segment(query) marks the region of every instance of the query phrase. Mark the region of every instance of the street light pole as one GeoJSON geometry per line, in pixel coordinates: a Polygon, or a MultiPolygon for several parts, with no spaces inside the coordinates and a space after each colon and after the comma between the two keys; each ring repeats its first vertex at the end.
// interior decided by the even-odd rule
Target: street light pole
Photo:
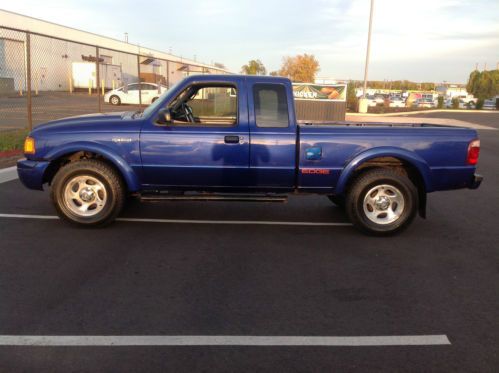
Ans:
{"type": "Polygon", "coordinates": [[[368,34],[368,38],[366,56],[365,68],[364,79],[363,94],[363,98],[366,98],[367,83],[368,75],[368,69],[370,53],[371,36],[372,28],[372,23],[374,4],[374,0],[371,0],[370,7],[369,27],[368,34]]]}

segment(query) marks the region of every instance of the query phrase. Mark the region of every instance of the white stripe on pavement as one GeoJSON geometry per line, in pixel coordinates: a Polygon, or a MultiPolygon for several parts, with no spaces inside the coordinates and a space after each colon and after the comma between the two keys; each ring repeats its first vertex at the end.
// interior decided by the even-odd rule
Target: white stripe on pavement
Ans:
{"type": "MultiPolygon", "coordinates": [[[[269,221],[249,221],[233,220],[235,221],[227,220],[192,220],[170,219],[129,218],[128,218],[117,218],[116,221],[146,223],[159,223],[182,224],[214,224],[237,225],[270,225],[293,226],[351,226],[351,223],[321,222],[303,222],[269,221]]],[[[58,219],[58,216],[48,215],[38,215],[16,214],[0,214],[0,218],[29,219],[43,219],[47,220],[58,219]]]]}
{"type": "Polygon", "coordinates": [[[7,168],[1,169],[0,170],[0,184],[3,183],[13,180],[18,178],[17,169],[17,167],[15,166],[7,168]]]}
{"type": "Polygon", "coordinates": [[[213,336],[205,335],[193,336],[189,335],[165,336],[71,336],[18,335],[0,335],[0,346],[411,346],[434,345],[451,345],[446,335],[413,335],[391,336],[343,336],[339,337],[331,336],[234,336],[230,335],[222,336],[213,336]]]}

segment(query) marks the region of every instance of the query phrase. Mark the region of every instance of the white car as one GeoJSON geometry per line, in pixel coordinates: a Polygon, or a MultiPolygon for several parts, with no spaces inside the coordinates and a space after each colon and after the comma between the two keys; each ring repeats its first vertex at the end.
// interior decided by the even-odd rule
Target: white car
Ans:
{"type": "Polygon", "coordinates": [[[366,98],[368,101],[368,107],[375,107],[377,106],[377,102],[374,96],[368,95],[367,94],[366,98]]]}
{"type": "Polygon", "coordinates": [[[402,108],[406,107],[405,101],[401,98],[397,97],[393,97],[395,98],[390,99],[389,103],[389,107],[396,108],[402,108]]]}
{"type": "Polygon", "coordinates": [[[144,83],[133,83],[107,92],[104,96],[104,101],[113,105],[128,104],[140,104],[139,95],[139,89],[140,91],[142,104],[148,105],[155,101],[162,94],[167,91],[167,87],[153,83],[144,83]]]}
{"type": "Polygon", "coordinates": [[[495,110],[496,108],[496,100],[490,99],[489,100],[485,100],[482,107],[483,110],[495,110]]]}

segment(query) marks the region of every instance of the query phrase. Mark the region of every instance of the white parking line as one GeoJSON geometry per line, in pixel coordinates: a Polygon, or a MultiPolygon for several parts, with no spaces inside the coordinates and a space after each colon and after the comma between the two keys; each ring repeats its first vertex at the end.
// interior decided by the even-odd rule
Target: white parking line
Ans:
{"type": "MultiPolygon", "coordinates": [[[[192,220],[170,219],[128,218],[116,218],[117,221],[127,222],[150,223],[188,224],[214,224],[237,225],[269,225],[292,226],[351,226],[351,223],[321,222],[300,222],[278,221],[257,221],[227,220],[192,220]]],[[[51,215],[4,214],[0,214],[0,218],[25,219],[39,219],[46,220],[59,219],[57,216],[51,215]]]]}
{"type": "Polygon", "coordinates": [[[55,336],[34,335],[0,335],[0,346],[412,346],[435,345],[451,345],[446,335],[416,335],[394,336],[344,336],[340,337],[330,336],[234,336],[230,335],[218,336],[201,335],[197,336],[186,335],[168,336],[55,336]]]}
{"type": "Polygon", "coordinates": [[[3,183],[13,180],[18,178],[16,165],[8,168],[0,169],[0,184],[3,183]]]}

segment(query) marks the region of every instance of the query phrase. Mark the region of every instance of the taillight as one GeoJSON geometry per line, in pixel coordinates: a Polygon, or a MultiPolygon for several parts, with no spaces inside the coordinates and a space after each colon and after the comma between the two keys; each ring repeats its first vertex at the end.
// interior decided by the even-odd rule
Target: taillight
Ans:
{"type": "Polygon", "coordinates": [[[478,161],[480,150],[480,140],[476,139],[478,140],[475,140],[471,141],[468,147],[467,158],[467,163],[470,165],[475,165],[479,162],[478,161]]]}

